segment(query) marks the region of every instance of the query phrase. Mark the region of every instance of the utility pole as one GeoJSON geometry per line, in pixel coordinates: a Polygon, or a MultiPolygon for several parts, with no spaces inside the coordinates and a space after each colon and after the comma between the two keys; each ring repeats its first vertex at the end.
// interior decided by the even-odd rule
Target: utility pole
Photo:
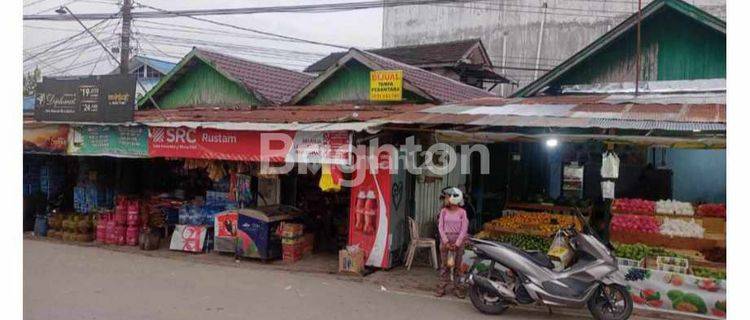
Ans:
{"type": "Polygon", "coordinates": [[[130,44],[130,36],[132,17],[131,13],[132,5],[132,0],[124,0],[122,8],[122,28],[121,37],[120,60],[120,72],[123,76],[129,73],[129,66],[130,44]]]}

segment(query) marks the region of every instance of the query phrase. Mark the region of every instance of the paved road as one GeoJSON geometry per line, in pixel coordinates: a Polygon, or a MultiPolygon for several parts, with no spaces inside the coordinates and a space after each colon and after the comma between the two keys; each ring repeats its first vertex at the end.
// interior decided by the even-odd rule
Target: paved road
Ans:
{"type": "MultiPolygon", "coordinates": [[[[344,319],[348,320],[387,319],[500,319],[500,317],[487,317],[476,312],[468,302],[434,298],[430,296],[384,291],[375,285],[339,279],[330,275],[299,274],[273,270],[250,270],[116,252],[100,248],[82,247],[30,240],[24,240],[24,319],[282,319],[344,319]]],[[[501,319],[575,319],[519,310],[511,310],[501,319]]]]}

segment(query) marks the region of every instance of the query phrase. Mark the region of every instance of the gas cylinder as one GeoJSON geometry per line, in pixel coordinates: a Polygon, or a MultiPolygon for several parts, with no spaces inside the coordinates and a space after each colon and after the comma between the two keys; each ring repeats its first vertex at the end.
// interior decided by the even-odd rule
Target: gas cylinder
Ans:
{"type": "Polygon", "coordinates": [[[125,245],[125,237],[126,227],[123,225],[116,225],[113,230],[115,242],[115,244],[120,245],[125,245]]]}
{"type": "Polygon", "coordinates": [[[137,226],[128,226],[126,229],[125,236],[126,244],[132,246],[137,246],[138,244],[140,228],[137,226]]]}
{"type": "Polygon", "coordinates": [[[114,218],[111,215],[106,224],[106,244],[115,244],[117,243],[117,239],[115,233],[116,222],[114,218]]]}
{"type": "Polygon", "coordinates": [[[127,217],[128,203],[126,199],[124,198],[120,198],[115,208],[114,219],[117,225],[125,225],[127,221],[127,217]]]}
{"type": "Polygon", "coordinates": [[[134,201],[130,201],[127,207],[127,214],[126,221],[128,226],[135,226],[139,225],[140,216],[139,205],[138,201],[136,200],[132,200],[134,201]]]}

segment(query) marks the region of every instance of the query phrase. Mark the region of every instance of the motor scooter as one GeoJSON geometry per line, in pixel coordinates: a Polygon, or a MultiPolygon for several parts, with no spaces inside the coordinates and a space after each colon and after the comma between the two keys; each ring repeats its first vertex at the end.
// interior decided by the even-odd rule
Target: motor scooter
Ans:
{"type": "Polygon", "coordinates": [[[582,223],[582,231],[578,231],[575,226],[562,227],[555,235],[556,241],[564,241],[573,251],[573,261],[563,269],[557,271],[546,252],[528,252],[507,244],[471,238],[469,242],[472,250],[476,253],[476,257],[466,276],[466,281],[469,286],[469,297],[475,308],[484,313],[491,314],[500,314],[510,306],[535,303],[546,306],[577,308],[587,306],[594,319],[615,320],[624,320],[630,317],[633,307],[632,298],[625,286],[625,279],[618,271],[618,265],[610,246],[606,245],[594,236],[591,228],[579,212],[575,215],[582,223]]]}

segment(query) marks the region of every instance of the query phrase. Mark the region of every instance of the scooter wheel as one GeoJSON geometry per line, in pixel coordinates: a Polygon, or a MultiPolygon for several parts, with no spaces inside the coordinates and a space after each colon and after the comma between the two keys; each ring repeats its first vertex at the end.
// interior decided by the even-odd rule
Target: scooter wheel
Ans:
{"type": "Polygon", "coordinates": [[[629,318],[633,309],[633,301],[627,289],[620,285],[612,284],[614,285],[603,285],[599,287],[588,302],[588,308],[595,320],[625,320],[629,318]]]}
{"type": "Polygon", "coordinates": [[[484,290],[478,286],[472,285],[469,289],[469,297],[474,307],[481,312],[485,314],[497,315],[503,313],[508,307],[501,297],[488,293],[484,290]]]}

